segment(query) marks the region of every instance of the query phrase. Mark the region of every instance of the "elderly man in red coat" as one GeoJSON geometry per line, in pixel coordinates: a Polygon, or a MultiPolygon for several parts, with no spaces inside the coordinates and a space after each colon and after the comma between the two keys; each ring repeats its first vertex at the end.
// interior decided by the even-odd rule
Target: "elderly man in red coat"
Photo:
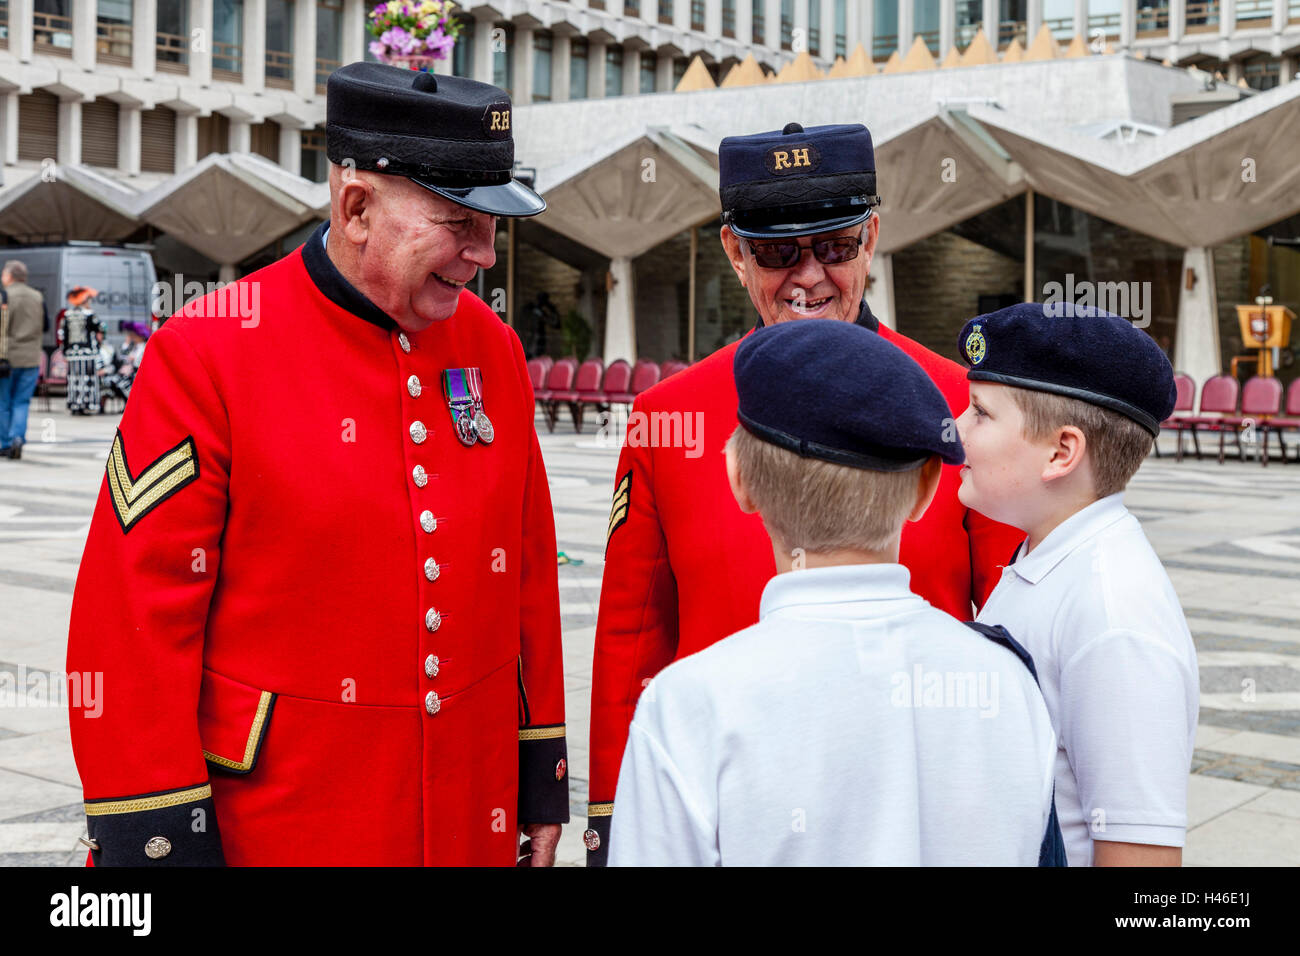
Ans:
{"type": "MultiPolygon", "coordinates": [[[[737,342],[638,396],[629,419],[629,434],[617,467],[596,636],[591,709],[588,828],[584,834],[589,866],[605,864],[618,775],[629,727],[641,689],[662,667],[757,622],[761,589],[776,571],[773,556],[759,516],[743,514],[733,500],[720,452],[737,423],[737,395],[731,370],[737,342]],[[662,447],[662,429],[645,442],[643,424],[670,414],[695,425],[690,448],[662,447]]],[[[880,227],[873,150],[869,132],[861,124],[805,128],[794,122],[779,131],[723,139],[719,151],[723,246],[763,325],[811,317],[858,322],[903,349],[927,371],[957,415],[968,405],[964,369],[879,323],[862,298],[880,227]]],[[[1021,535],[966,509],[957,499],[958,467],[945,465],[936,498],[922,519],[903,530],[900,561],[911,570],[911,588],[937,607],[965,620],[987,598],[1021,535]]],[[[836,382],[825,382],[825,401],[837,401],[836,382]]],[[[797,666],[799,648],[790,648],[792,666],[797,666]]]]}
{"type": "Polygon", "coordinates": [[[184,308],[151,341],[110,454],[75,593],[68,653],[69,674],[103,673],[102,714],[73,705],[70,722],[95,865],[311,865],[550,865],[568,807],[561,648],[553,515],[533,421],[533,400],[519,339],[465,284],[494,261],[495,220],[542,212],[541,198],[512,178],[511,103],[500,89],[467,80],[357,62],[333,73],[328,84],[331,219],[288,257],[184,308]]]}

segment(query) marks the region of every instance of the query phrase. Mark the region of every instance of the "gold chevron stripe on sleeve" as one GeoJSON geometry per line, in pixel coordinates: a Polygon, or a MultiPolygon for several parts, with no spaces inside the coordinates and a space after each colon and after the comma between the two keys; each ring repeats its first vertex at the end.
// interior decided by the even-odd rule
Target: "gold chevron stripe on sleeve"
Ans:
{"type": "Polygon", "coordinates": [[[142,518],[164,500],[198,478],[198,461],[193,436],[188,436],[172,449],[164,453],[136,477],[132,477],[121,432],[115,436],[106,467],[107,479],[114,510],[125,534],[142,518]]]}
{"type": "Polygon", "coordinates": [[[615,530],[627,520],[630,504],[630,481],[632,474],[630,470],[623,476],[615,490],[612,502],[607,534],[607,542],[615,530]]]}

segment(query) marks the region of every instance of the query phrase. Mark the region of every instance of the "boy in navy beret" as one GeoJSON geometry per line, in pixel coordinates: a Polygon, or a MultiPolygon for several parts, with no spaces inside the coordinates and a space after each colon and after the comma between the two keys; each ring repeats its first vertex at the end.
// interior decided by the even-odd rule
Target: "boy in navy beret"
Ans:
{"type": "Polygon", "coordinates": [[[1145,458],[1176,400],[1172,368],[1156,342],[1122,318],[1092,309],[1072,309],[1064,316],[1047,315],[1042,304],[1025,303],[973,319],[961,331],[958,345],[969,367],[971,403],[958,422],[967,457],[959,495],[966,506],[1027,533],[977,620],[1006,627],[1032,654],[1060,742],[1055,771],[1057,802],[1070,865],[1180,865],[1186,825],[1187,782],[1197,723],[1198,673],[1193,642],[1172,584],[1138,523],[1121,502],[1124,489],[1145,458]]]}
{"type": "Polygon", "coordinates": [[[726,468],[741,509],[762,514],[779,571],[762,592],[760,622],[666,667],[640,695],[620,773],[610,844],[610,865],[1036,865],[1057,829],[1051,805],[1055,734],[1031,669],[1015,642],[987,628],[987,641],[910,591],[908,570],[897,561],[903,524],[921,517],[935,494],[942,463],[960,464],[964,455],[947,402],[919,365],[884,338],[850,322],[810,319],[760,329],[741,343],[734,362],[740,423],[726,448],[726,468]]]}

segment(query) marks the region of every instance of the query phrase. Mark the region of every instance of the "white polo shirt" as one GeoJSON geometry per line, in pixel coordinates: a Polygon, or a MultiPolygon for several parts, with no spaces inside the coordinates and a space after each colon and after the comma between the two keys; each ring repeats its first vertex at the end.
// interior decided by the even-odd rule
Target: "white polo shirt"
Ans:
{"type": "Polygon", "coordinates": [[[1056,762],[1056,803],[1070,867],[1093,864],[1093,839],[1181,847],[1185,839],[1187,784],[1197,723],[1199,696],[1198,673],[1193,641],[1172,584],[1138,523],[1117,494],[1096,501],[1058,526],[1027,556],[1022,545],[976,620],[1004,626],[1032,655],[1059,740],[1056,762]]]}
{"type": "Polygon", "coordinates": [[[763,592],[758,623],[664,669],[641,694],[621,767],[610,834],[609,865],[1036,865],[1050,807],[1055,739],[1042,695],[1022,660],[911,593],[907,568],[891,564],[806,569],[776,575],[763,592]]]}

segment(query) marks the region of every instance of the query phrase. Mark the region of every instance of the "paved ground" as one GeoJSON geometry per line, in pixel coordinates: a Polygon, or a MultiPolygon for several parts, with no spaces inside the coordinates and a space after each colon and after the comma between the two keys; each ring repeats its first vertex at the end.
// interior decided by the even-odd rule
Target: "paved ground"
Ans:
{"type": "MultiPolygon", "coordinates": [[[[1195,636],[1201,675],[1200,725],[1190,788],[1191,827],[1184,859],[1188,865],[1300,865],[1300,588],[1300,467],[1230,462],[1224,465],[1152,458],[1135,478],[1127,498],[1168,568],[1195,636]]],[[[0,865],[75,865],[84,858],[75,841],[83,832],[81,794],[62,707],[39,706],[40,674],[62,671],[73,581],[117,416],[70,419],[57,403],[51,413],[34,406],[25,458],[16,463],[0,460],[0,689],[25,672],[28,697],[0,702],[0,865]]],[[[602,552],[617,449],[601,445],[589,424],[585,437],[562,424],[555,435],[541,434],[555,505],[559,548],[582,563],[560,567],[574,824],[565,829],[560,862],[580,864],[586,799],[588,709],[591,657],[602,568],[602,552]]]]}

